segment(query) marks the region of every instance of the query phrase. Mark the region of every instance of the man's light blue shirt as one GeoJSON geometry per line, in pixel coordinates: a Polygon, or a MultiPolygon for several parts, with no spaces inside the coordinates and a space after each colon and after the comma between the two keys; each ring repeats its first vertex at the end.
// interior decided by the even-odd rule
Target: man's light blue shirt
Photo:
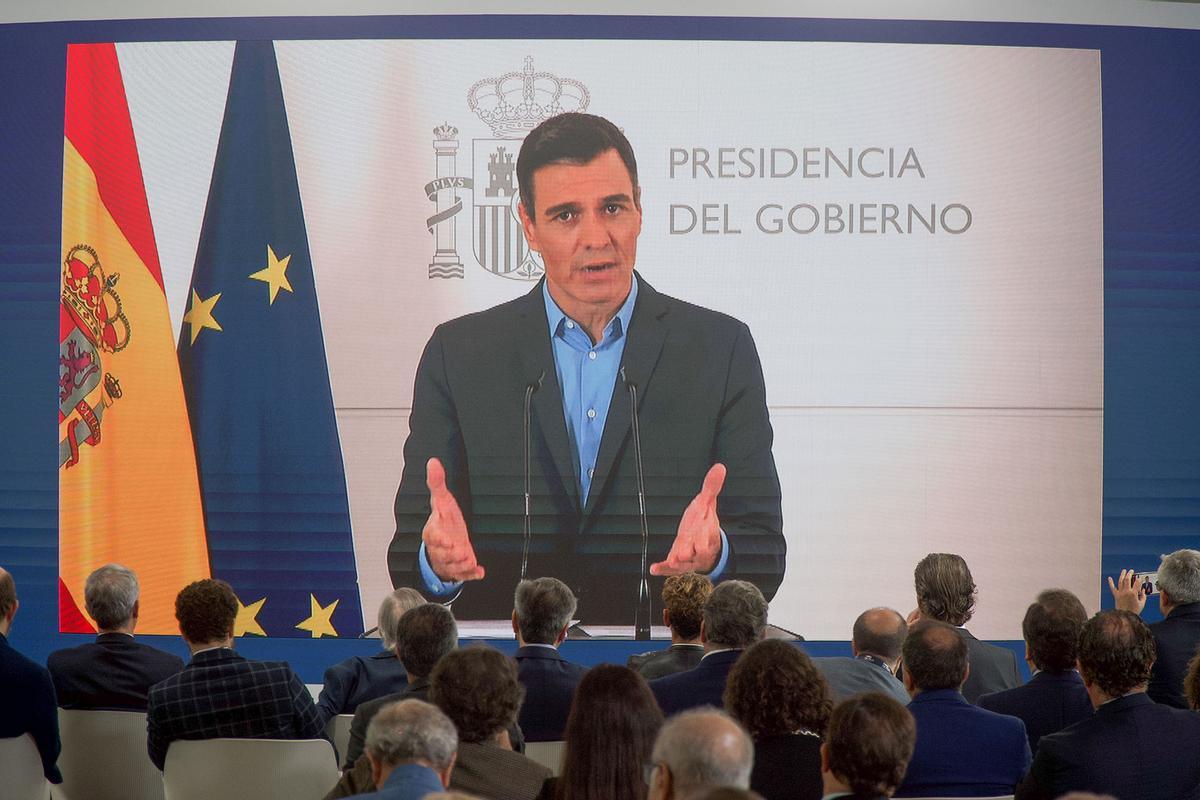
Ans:
{"type": "MultiPolygon", "coordinates": [[[[586,505],[603,432],[618,379],[629,326],[638,293],[638,280],[633,276],[629,295],[604,329],[600,341],[594,344],[582,325],[565,314],[550,295],[547,282],[543,280],[543,296],[556,371],[560,388],[564,418],[572,452],[577,456],[576,467],[581,504],[586,505]]],[[[423,543],[417,560],[427,589],[435,595],[449,595],[463,586],[461,582],[445,582],[438,578],[429,564],[423,543]]],[[[723,571],[728,559],[727,539],[722,529],[720,558],[710,576],[715,582],[723,571]]],[[[616,402],[629,402],[628,394],[620,392],[616,402]]]]}

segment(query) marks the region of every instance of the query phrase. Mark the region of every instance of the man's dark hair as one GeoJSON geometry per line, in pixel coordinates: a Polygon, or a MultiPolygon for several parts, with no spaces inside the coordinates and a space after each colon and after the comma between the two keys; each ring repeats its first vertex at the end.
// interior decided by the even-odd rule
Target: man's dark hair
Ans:
{"type": "Polygon", "coordinates": [[[9,612],[17,603],[17,597],[15,583],[10,573],[0,567],[0,617],[6,616],[9,612]]]}
{"type": "Polygon", "coordinates": [[[959,690],[965,678],[968,664],[968,650],[965,641],[951,625],[933,620],[922,620],[911,628],[902,647],[905,674],[911,675],[916,687],[923,691],[948,689],[959,690]]]}
{"type": "Polygon", "coordinates": [[[577,606],[576,598],[567,585],[557,578],[545,577],[520,581],[515,591],[514,606],[522,639],[527,643],[554,644],[560,632],[570,623],[577,606]]]}
{"type": "Polygon", "coordinates": [[[568,112],[551,117],[540,124],[525,137],[519,152],[516,169],[522,205],[530,219],[536,219],[535,212],[533,175],[537,169],[552,164],[587,164],[606,151],[616,150],[630,176],[636,203],[638,183],[636,159],[629,141],[616,125],[603,117],[579,112],[568,112]]]}
{"type": "Polygon", "coordinates": [[[762,638],[767,623],[768,605],[762,593],[755,584],[739,580],[726,580],[716,586],[705,604],[703,614],[704,629],[707,642],[730,648],[746,648],[762,638]]]}
{"type": "Polygon", "coordinates": [[[883,608],[875,608],[864,612],[855,620],[852,632],[853,642],[859,653],[865,653],[881,657],[888,661],[894,661],[900,657],[902,645],[908,633],[908,625],[903,616],[893,609],[883,608]]]}
{"type": "Polygon", "coordinates": [[[1075,668],[1078,652],[1079,635],[1087,619],[1086,611],[1077,596],[1065,589],[1050,589],[1040,593],[1035,602],[1028,607],[1022,623],[1023,636],[1028,646],[1031,660],[1038,669],[1055,674],[1065,673],[1075,668]]]}
{"type": "Polygon", "coordinates": [[[431,673],[430,699],[451,719],[458,731],[461,742],[478,743],[487,741],[514,724],[526,692],[518,681],[515,662],[500,652],[482,645],[451,651],[441,659],[431,673]]]}
{"type": "Polygon", "coordinates": [[[852,696],[835,707],[831,716],[826,739],[830,771],[850,788],[855,798],[871,798],[883,795],[889,796],[902,783],[915,746],[916,726],[912,714],[896,700],[881,693],[871,692],[852,696]]]}
{"type": "Polygon", "coordinates": [[[224,639],[232,635],[239,604],[238,598],[228,583],[218,579],[202,579],[185,586],[177,596],[175,604],[175,615],[184,638],[195,645],[224,639]]]}
{"type": "Polygon", "coordinates": [[[456,623],[451,611],[444,606],[434,603],[426,603],[404,613],[396,625],[395,641],[401,663],[411,677],[428,677],[439,660],[457,647],[458,633],[456,623]]]}
{"type": "Polygon", "coordinates": [[[943,553],[932,553],[923,558],[914,569],[914,582],[918,606],[923,616],[958,626],[964,625],[972,616],[978,590],[965,561],[960,555],[943,553]]]}
{"type": "Polygon", "coordinates": [[[743,725],[756,741],[765,737],[790,734],[803,729],[818,735],[824,734],[833,705],[828,684],[807,654],[791,643],[780,639],[768,639],[753,644],[740,656],[729,674],[723,698],[726,711],[743,725]]]}
{"type": "Polygon", "coordinates": [[[665,579],[661,595],[663,606],[669,613],[670,625],[675,634],[684,639],[694,639],[699,636],[704,606],[713,589],[711,581],[707,576],[692,572],[671,576],[665,579]]]}
{"type": "Polygon", "coordinates": [[[1086,681],[1095,684],[1107,695],[1114,698],[1123,696],[1148,683],[1156,655],[1155,641],[1149,627],[1135,614],[1122,610],[1111,610],[1096,614],[1084,624],[1080,637],[1078,658],[1080,671],[1086,681]]]}

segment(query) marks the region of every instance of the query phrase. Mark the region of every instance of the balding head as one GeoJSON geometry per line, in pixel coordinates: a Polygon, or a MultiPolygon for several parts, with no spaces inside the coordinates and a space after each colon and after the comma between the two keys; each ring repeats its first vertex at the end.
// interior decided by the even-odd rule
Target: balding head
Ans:
{"type": "Polygon", "coordinates": [[[743,728],[724,712],[706,708],[681,713],[668,720],[659,733],[653,749],[652,762],[657,768],[652,781],[650,797],[659,800],[670,798],[681,800],[696,796],[714,786],[731,786],[748,789],[754,754],[753,742],[743,728]]]}
{"type": "Polygon", "coordinates": [[[959,690],[966,679],[968,668],[968,653],[965,641],[951,625],[931,620],[923,620],[912,627],[902,647],[905,681],[910,690],[929,691],[948,689],[959,690]]]}
{"type": "Polygon", "coordinates": [[[908,627],[904,617],[898,612],[890,608],[878,607],[864,612],[857,618],[853,626],[852,645],[855,655],[868,654],[881,658],[893,667],[900,656],[903,643],[907,635],[908,627]]]}
{"type": "Polygon", "coordinates": [[[11,575],[4,568],[0,567],[0,633],[7,634],[18,605],[15,583],[11,575]]]}

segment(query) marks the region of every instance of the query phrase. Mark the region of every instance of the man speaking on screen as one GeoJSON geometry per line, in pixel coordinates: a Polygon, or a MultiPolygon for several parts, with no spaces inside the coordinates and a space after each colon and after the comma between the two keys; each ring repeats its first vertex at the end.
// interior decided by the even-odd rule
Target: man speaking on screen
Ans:
{"type": "Polygon", "coordinates": [[[639,605],[644,520],[653,598],[659,596],[661,577],[692,571],[708,574],[715,581],[734,577],[755,583],[769,600],[782,582],[785,555],[780,494],[760,360],[748,327],[737,319],[660,294],[634,270],[642,213],[635,157],[622,131],[603,117],[567,112],[547,119],[526,136],[518,156],[519,213],[529,248],[541,254],[546,277],[526,296],[437,326],[417,368],[403,472],[395,504],[397,529],[387,555],[393,584],[419,589],[436,602],[453,602],[457,619],[506,619],[512,607],[512,592],[520,577],[555,576],[568,584],[578,599],[577,617],[586,625],[632,625],[639,605]]]}

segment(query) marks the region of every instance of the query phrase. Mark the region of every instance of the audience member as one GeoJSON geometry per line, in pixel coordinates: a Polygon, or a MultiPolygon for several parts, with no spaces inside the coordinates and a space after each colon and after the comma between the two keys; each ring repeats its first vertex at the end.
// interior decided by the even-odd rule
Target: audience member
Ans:
{"type": "Polygon", "coordinates": [[[1043,735],[1056,732],[1092,715],[1093,709],[1084,684],[1076,669],[1079,635],[1087,619],[1086,612],[1078,597],[1063,588],[1042,591],[1027,610],[1022,625],[1026,648],[1025,658],[1031,668],[1033,678],[1023,686],[981,696],[977,703],[981,708],[1019,718],[1024,722],[1032,751],[1036,752],[1039,740],[1043,735]]]}
{"type": "Polygon", "coordinates": [[[58,714],[53,683],[50,674],[45,668],[18,652],[7,642],[19,604],[14,579],[5,569],[0,568],[0,738],[9,738],[31,734],[41,757],[45,776],[52,783],[62,783],[62,778],[56,764],[60,749],[58,714]]]}
{"type": "Polygon", "coordinates": [[[380,606],[377,618],[377,626],[383,650],[368,656],[353,656],[328,668],[324,674],[324,685],[317,703],[318,709],[324,721],[341,714],[353,714],[359,705],[366,701],[401,692],[407,687],[407,676],[395,648],[395,630],[400,617],[407,611],[425,603],[421,594],[413,588],[403,587],[386,596],[380,606]]]}
{"type": "Polygon", "coordinates": [[[1149,627],[1132,611],[1116,610],[1099,613],[1084,625],[1079,641],[1078,666],[1096,713],[1091,717],[1041,739],[1032,768],[1015,795],[1022,800],[1050,799],[1069,791],[1086,791],[1113,795],[1124,800],[1158,800],[1200,797],[1200,715],[1153,702],[1147,693],[1156,651],[1154,637],[1149,627]]]}
{"type": "Polygon", "coordinates": [[[183,638],[193,656],[183,671],[164,680],[150,689],[147,714],[148,750],[151,761],[162,770],[170,743],[178,739],[241,738],[304,739],[321,737],[324,727],[307,688],[285,662],[248,661],[232,649],[238,601],[231,587],[225,581],[206,579],[188,584],[176,597],[175,612],[183,638]]]}
{"type": "Polygon", "coordinates": [[[821,748],[821,765],[825,797],[850,797],[856,800],[878,800],[891,797],[904,780],[908,764],[913,754],[917,733],[914,718],[904,706],[886,694],[874,691],[853,696],[837,705],[831,716],[825,742],[821,748]]]}
{"type": "Polygon", "coordinates": [[[707,790],[697,796],[697,800],[764,800],[761,795],[751,790],[734,787],[723,786],[707,790]]]}
{"type": "Polygon", "coordinates": [[[834,657],[814,658],[813,662],[828,683],[833,701],[838,702],[856,694],[871,691],[884,692],[903,704],[907,704],[909,698],[903,684],[895,675],[900,661],[901,647],[907,634],[908,626],[903,616],[891,608],[874,608],[862,613],[853,624],[851,645],[852,657],[834,657]]]}
{"type": "Polygon", "coordinates": [[[721,707],[728,674],[744,649],[762,639],[767,623],[768,605],[760,590],[748,581],[727,580],[716,586],[704,605],[700,635],[705,651],[700,663],[692,669],[650,681],[650,687],[665,715],[669,716],[683,710],[707,705],[721,707]]]}
{"type": "Polygon", "coordinates": [[[561,741],[576,688],[586,671],[585,667],[566,661],[556,650],[564,640],[576,609],[576,598],[566,584],[555,578],[539,578],[534,580],[522,580],[515,589],[512,625],[519,646],[515,654],[519,679],[525,690],[525,701],[520,712],[519,723],[527,742],[561,741]]]}
{"type": "Polygon", "coordinates": [[[458,747],[457,731],[449,718],[432,704],[416,699],[395,701],[385,706],[373,717],[367,732],[365,752],[371,768],[372,785],[379,791],[353,796],[357,798],[377,798],[381,800],[420,800],[429,794],[440,792],[449,785],[458,747]]]}
{"type": "Polygon", "coordinates": [[[403,690],[361,703],[354,713],[344,763],[345,769],[350,769],[363,753],[368,726],[376,713],[384,706],[398,700],[409,699],[428,700],[430,687],[429,676],[439,660],[457,647],[458,637],[457,626],[451,611],[440,604],[424,603],[405,612],[397,621],[393,634],[398,658],[406,673],[407,685],[403,690]]]}
{"type": "Polygon", "coordinates": [[[793,798],[800,800],[820,800],[823,794],[820,751],[821,743],[833,705],[826,682],[807,655],[791,643],[776,639],[760,641],[747,649],[731,670],[723,697],[726,710],[744,726],[754,741],[754,767],[749,787],[770,800],[793,798]]]}
{"type": "Polygon", "coordinates": [[[579,684],[567,723],[561,775],[545,782],[539,800],[643,800],[646,792],[643,770],[650,758],[655,739],[663,722],[663,717],[644,679],[631,669],[614,665],[600,665],[588,671],[579,684]]]}
{"type": "MultiPolygon", "coordinates": [[[[1147,693],[1152,701],[1183,709],[1188,708],[1183,691],[1183,681],[1188,662],[1200,646],[1200,550],[1182,549],[1161,557],[1157,575],[1160,606],[1164,619],[1151,625],[1156,647],[1156,658],[1147,693]]],[[[1134,571],[1122,571],[1116,583],[1109,579],[1109,583],[1117,608],[1141,614],[1147,599],[1142,587],[1134,585],[1134,571]]]]}
{"type": "Polygon", "coordinates": [[[139,611],[139,585],[135,572],[121,565],[109,564],[94,571],[87,578],[84,589],[85,607],[100,632],[95,642],[56,651],[48,656],[47,665],[54,682],[59,706],[69,709],[113,709],[146,710],[150,687],[181,671],[185,665],[178,656],[154,648],[133,639],[139,611]]]}
{"type": "Polygon", "coordinates": [[[1024,725],[1019,719],[994,713],[971,705],[960,692],[969,674],[967,641],[950,625],[932,620],[922,620],[912,627],[902,649],[905,684],[912,698],[908,708],[916,723],[917,735],[915,749],[897,797],[964,797],[1009,795],[1030,765],[1031,755],[1024,725]]]}
{"type": "Polygon", "coordinates": [[[1199,650],[1189,663],[1187,673],[1184,683],[1184,688],[1189,708],[1196,711],[1200,711],[1200,652],[1199,650]]]}
{"type": "Polygon", "coordinates": [[[754,755],[753,743],[744,729],[728,715],[714,709],[694,709],[683,712],[668,720],[661,729],[652,751],[648,795],[649,800],[694,800],[715,787],[730,787],[748,790],[754,755]]]}
{"type": "Polygon", "coordinates": [[[1015,654],[1010,650],[978,640],[964,627],[973,614],[977,592],[977,588],[966,562],[957,554],[933,553],[923,558],[913,571],[919,618],[936,620],[951,625],[966,642],[971,666],[970,675],[962,689],[963,696],[973,704],[983,694],[1000,691],[1018,686],[1021,681],[1015,654]]]}
{"type": "Polygon", "coordinates": [[[707,576],[690,572],[679,575],[670,576],[665,579],[661,595],[663,606],[662,616],[664,625],[671,630],[671,646],[667,649],[629,656],[628,666],[638,671],[647,681],[690,669],[698,664],[704,652],[700,637],[700,629],[704,604],[712,591],[712,583],[707,576]]]}

